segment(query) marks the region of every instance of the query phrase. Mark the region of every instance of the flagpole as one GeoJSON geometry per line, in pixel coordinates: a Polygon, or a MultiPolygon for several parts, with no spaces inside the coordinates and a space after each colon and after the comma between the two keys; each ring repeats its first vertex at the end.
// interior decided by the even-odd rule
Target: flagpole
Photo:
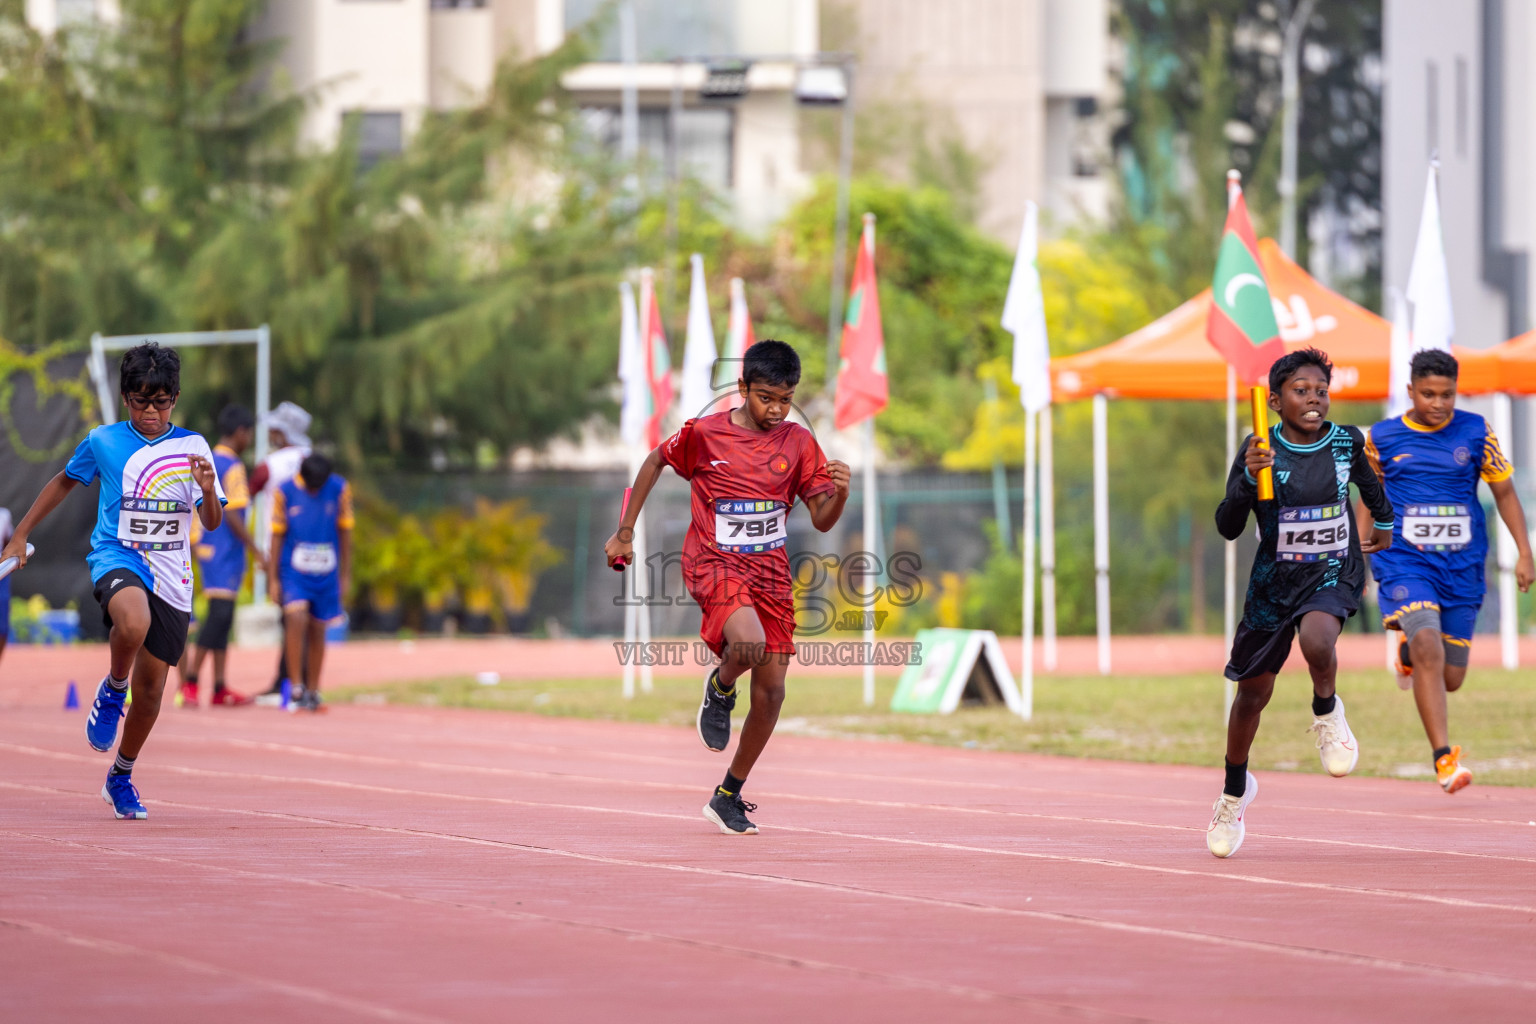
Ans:
{"type": "MultiPolygon", "coordinates": [[[[1236,569],[1237,543],[1235,539],[1224,542],[1224,597],[1223,624],[1225,649],[1229,651],[1235,635],[1236,615],[1236,569]]],[[[1229,467],[1235,461],[1237,448],[1237,378],[1235,366],[1227,364],[1227,385],[1226,462],[1229,467]]],[[[1240,172],[1232,168],[1227,175],[1229,212],[1240,194],[1240,172]]],[[[1235,694],[1233,681],[1224,678],[1223,722],[1228,719],[1235,694]]]]}
{"type": "MultiPolygon", "coordinates": [[[[864,492],[863,529],[864,547],[875,556],[878,502],[875,451],[874,417],[870,415],[863,423],[864,492]]],[[[865,645],[865,653],[863,669],[863,701],[866,706],[874,706],[876,698],[873,647],[875,639],[874,620],[874,608],[865,609],[863,638],[865,645]]]]}
{"type": "Polygon", "coordinates": [[[1054,503],[1053,406],[1047,405],[1039,414],[1040,423],[1038,439],[1040,445],[1038,499],[1039,506],[1042,621],[1042,657],[1044,670],[1053,671],[1057,668],[1054,503]]]}
{"type": "Polygon", "coordinates": [[[1022,548],[1023,566],[1023,589],[1022,670],[1020,682],[1021,717],[1027,720],[1032,714],[1033,675],[1034,671],[1035,586],[1035,532],[1037,414],[1026,410],[1025,415],[1024,495],[1022,548]]]}

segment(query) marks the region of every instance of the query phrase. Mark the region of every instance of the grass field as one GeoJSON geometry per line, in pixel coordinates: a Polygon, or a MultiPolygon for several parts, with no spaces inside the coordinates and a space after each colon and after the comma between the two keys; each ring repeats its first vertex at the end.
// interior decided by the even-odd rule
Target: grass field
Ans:
{"type": "MultiPolygon", "coordinates": [[[[964,709],[950,716],[918,716],[886,712],[896,681],[881,680],[874,710],[863,707],[858,676],[791,679],[779,729],[804,735],[887,738],[973,748],[1164,763],[1219,765],[1224,747],[1223,684],[1219,675],[1192,676],[1038,677],[1035,683],[1034,718],[1026,723],[997,708],[964,709]]],[[[692,726],[699,697],[699,677],[657,677],[654,692],[623,701],[617,678],[477,684],[473,678],[450,678],[382,687],[352,695],[359,702],[448,706],[692,726]]],[[[1529,672],[1477,671],[1450,701],[1451,734],[1480,783],[1536,786],[1536,681],[1529,672]]],[[[1339,688],[1363,753],[1356,774],[1432,778],[1431,755],[1410,694],[1398,690],[1390,675],[1377,671],[1340,674],[1339,688]]],[[[1310,684],[1304,674],[1282,675],[1254,746],[1250,762],[1257,769],[1321,771],[1310,727],[1310,684]]],[[[744,700],[735,713],[738,725],[747,707],[744,700]]]]}

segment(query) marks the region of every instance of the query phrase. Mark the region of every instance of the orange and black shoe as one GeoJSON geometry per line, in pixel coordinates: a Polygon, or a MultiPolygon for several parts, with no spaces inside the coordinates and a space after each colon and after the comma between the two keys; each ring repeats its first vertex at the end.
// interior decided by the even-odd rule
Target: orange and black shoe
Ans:
{"type": "Polygon", "coordinates": [[[1473,780],[1473,773],[1460,763],[1461,747],[1451,746],[1450,752],[1438,758],[1436,762],[1437,780],[1447,794],[1454,793],[1470,784],[1473,780]]]}
{"type": "Polygon", "coordinates": [[[1406,691],[1412,689],[1413,681],[1409,642],[1405,639],[1399,643],[1395,668],[1397,684],[1401,690],[1406,691]]]}

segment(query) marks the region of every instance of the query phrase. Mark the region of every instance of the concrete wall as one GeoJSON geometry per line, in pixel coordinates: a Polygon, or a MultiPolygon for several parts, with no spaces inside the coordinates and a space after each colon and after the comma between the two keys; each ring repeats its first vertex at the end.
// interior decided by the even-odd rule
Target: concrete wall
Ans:
{"type": "MultiPolygon", "coordinates": [[[[1382,53],[1387,72],[1383,101],[1383,208],[1384,286],[1405,289],[1419,224],[1431,151],[1438,151],[1441,163],[1440,190],[1446,256],[1450,274],[1457,343],[1484,348],[1506,340],[1506,306],[1502,294],[1482,281],[1482,4],[1473,0],[1385,0],[1382,53]]],[[[1524,185],[1518,175],[1507,180],[1506,195],[1524,185]]]]}

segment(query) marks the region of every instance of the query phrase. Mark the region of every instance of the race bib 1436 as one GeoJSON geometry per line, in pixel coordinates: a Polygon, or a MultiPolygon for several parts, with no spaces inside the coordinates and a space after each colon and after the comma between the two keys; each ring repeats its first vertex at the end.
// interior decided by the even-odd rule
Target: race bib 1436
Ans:
{"type": "Polygon", "coordinates": [[[1281,561],[1308,562],[1332,558],[1344,558],[1348,552],[1350,532],[1347,505],[1341,502],[1329,505],[1280,509],[1277,545],[1277,559],[1281,561]]]}

